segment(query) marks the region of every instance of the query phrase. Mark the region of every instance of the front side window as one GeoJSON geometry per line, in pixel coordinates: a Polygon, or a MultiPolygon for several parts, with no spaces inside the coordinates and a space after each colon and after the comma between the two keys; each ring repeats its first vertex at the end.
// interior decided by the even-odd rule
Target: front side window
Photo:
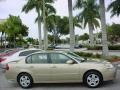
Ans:
{"type": "Polygon", "coordinates": [[[28,57],[27,56],[26,63],[39,64],[43,64],[48,63],[47,56],[47,54],[34,54],[32,55],[28,57]]]}
{"type": "Polygon", "coordinates": [[[71,59],[67,56],[63,54],[57,53],[51,53],[50,55],[52,63],[55,64],[64,64],[69,60],[71,59]]]}

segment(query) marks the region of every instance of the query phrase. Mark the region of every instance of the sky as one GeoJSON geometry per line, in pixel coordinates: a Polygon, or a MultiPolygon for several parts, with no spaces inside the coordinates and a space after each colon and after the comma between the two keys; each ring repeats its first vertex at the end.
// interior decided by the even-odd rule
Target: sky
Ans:
{"type": "MultiPolygon", "coordinates": [[[[35,24],[35,19],[37,16],[37,12],[36,14],[35,10],[30,11],[28,14],[26,14],[23,12],[21,12],[22,8],[26,2],[28,0],[2,0],[0,3],[0,19],[5,19],[9,17],[9,14],[18,16],[19,15],[22,20],[23,23],[29,27],[29,37],[38,38],[38,27],[36,22],[35,24]]],[[[64,16],[68,16],[68,3],[67,1],[69,0],[56,0],[56,2],[52,5],[56,8],[57,12],[57,15],[64,16]]],[[[110,12],[107,12],[106,15],[106,20],[107,24],[118,23],[120,23],[120,17],[116,17],[110,18],[110,12]]],[[[88,33],[88,28],[82,30],[78,28],[75,28],[75,34],[82,35],[84,33],[88,33]]],[[[105,0],[105,6],[107,7],[110,3],[113,0],[105,0]]],[[[97,29],[97,30],[94,31],[96,32],[101,31],[99,30],[101,29],[97,29]]],[[[73,16],[74,15],[78,12],[76,11],[77,12],[73,12],[73,16]]],[[[42,30],[42,38],[43,36],[43,28],[42,30]]],[[[73,5],[75,2],[75,0],[73,0],[73,5]]]]}

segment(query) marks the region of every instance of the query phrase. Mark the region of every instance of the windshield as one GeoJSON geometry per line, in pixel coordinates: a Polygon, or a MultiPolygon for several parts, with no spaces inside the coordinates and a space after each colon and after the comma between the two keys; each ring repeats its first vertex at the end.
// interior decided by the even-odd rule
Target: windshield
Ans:
{"type": "Polygon", "coordinates": [[[80,61],[83,61],[85,59],[76,54],[72,52],[67,52],[67,56],[68,55],[71,57],[80,61]]]}

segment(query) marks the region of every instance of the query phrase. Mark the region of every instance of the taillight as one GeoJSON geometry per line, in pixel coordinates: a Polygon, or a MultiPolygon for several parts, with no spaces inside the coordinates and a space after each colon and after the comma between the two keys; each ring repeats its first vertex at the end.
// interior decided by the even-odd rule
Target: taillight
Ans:
{"type": "Polygon", "coordinates": [[[0,58],[0,62],[2,62],[6,60],[6,58],[0,58]]]}

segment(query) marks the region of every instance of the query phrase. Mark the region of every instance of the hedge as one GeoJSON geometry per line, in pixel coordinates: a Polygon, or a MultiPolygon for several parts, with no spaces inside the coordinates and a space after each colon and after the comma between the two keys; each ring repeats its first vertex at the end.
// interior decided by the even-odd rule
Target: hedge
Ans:
{"type": "MultiPolygon", "coordinates": [[[[86,46],[88,50],[102,50],[102,46],[96,46],[90,47],[92,46],[86,46]]],[[[120,50],[120,45],[114,45],[112,46],[108,46],[109,50],[120,50]]]]}
{"type": "Polygon", "coordinates": [[[75,52],[76,54],[82,57],[86,57],[95,58],[100,58],[103,57],[99,54],[96,54],[83,52],[75,52]]]}

